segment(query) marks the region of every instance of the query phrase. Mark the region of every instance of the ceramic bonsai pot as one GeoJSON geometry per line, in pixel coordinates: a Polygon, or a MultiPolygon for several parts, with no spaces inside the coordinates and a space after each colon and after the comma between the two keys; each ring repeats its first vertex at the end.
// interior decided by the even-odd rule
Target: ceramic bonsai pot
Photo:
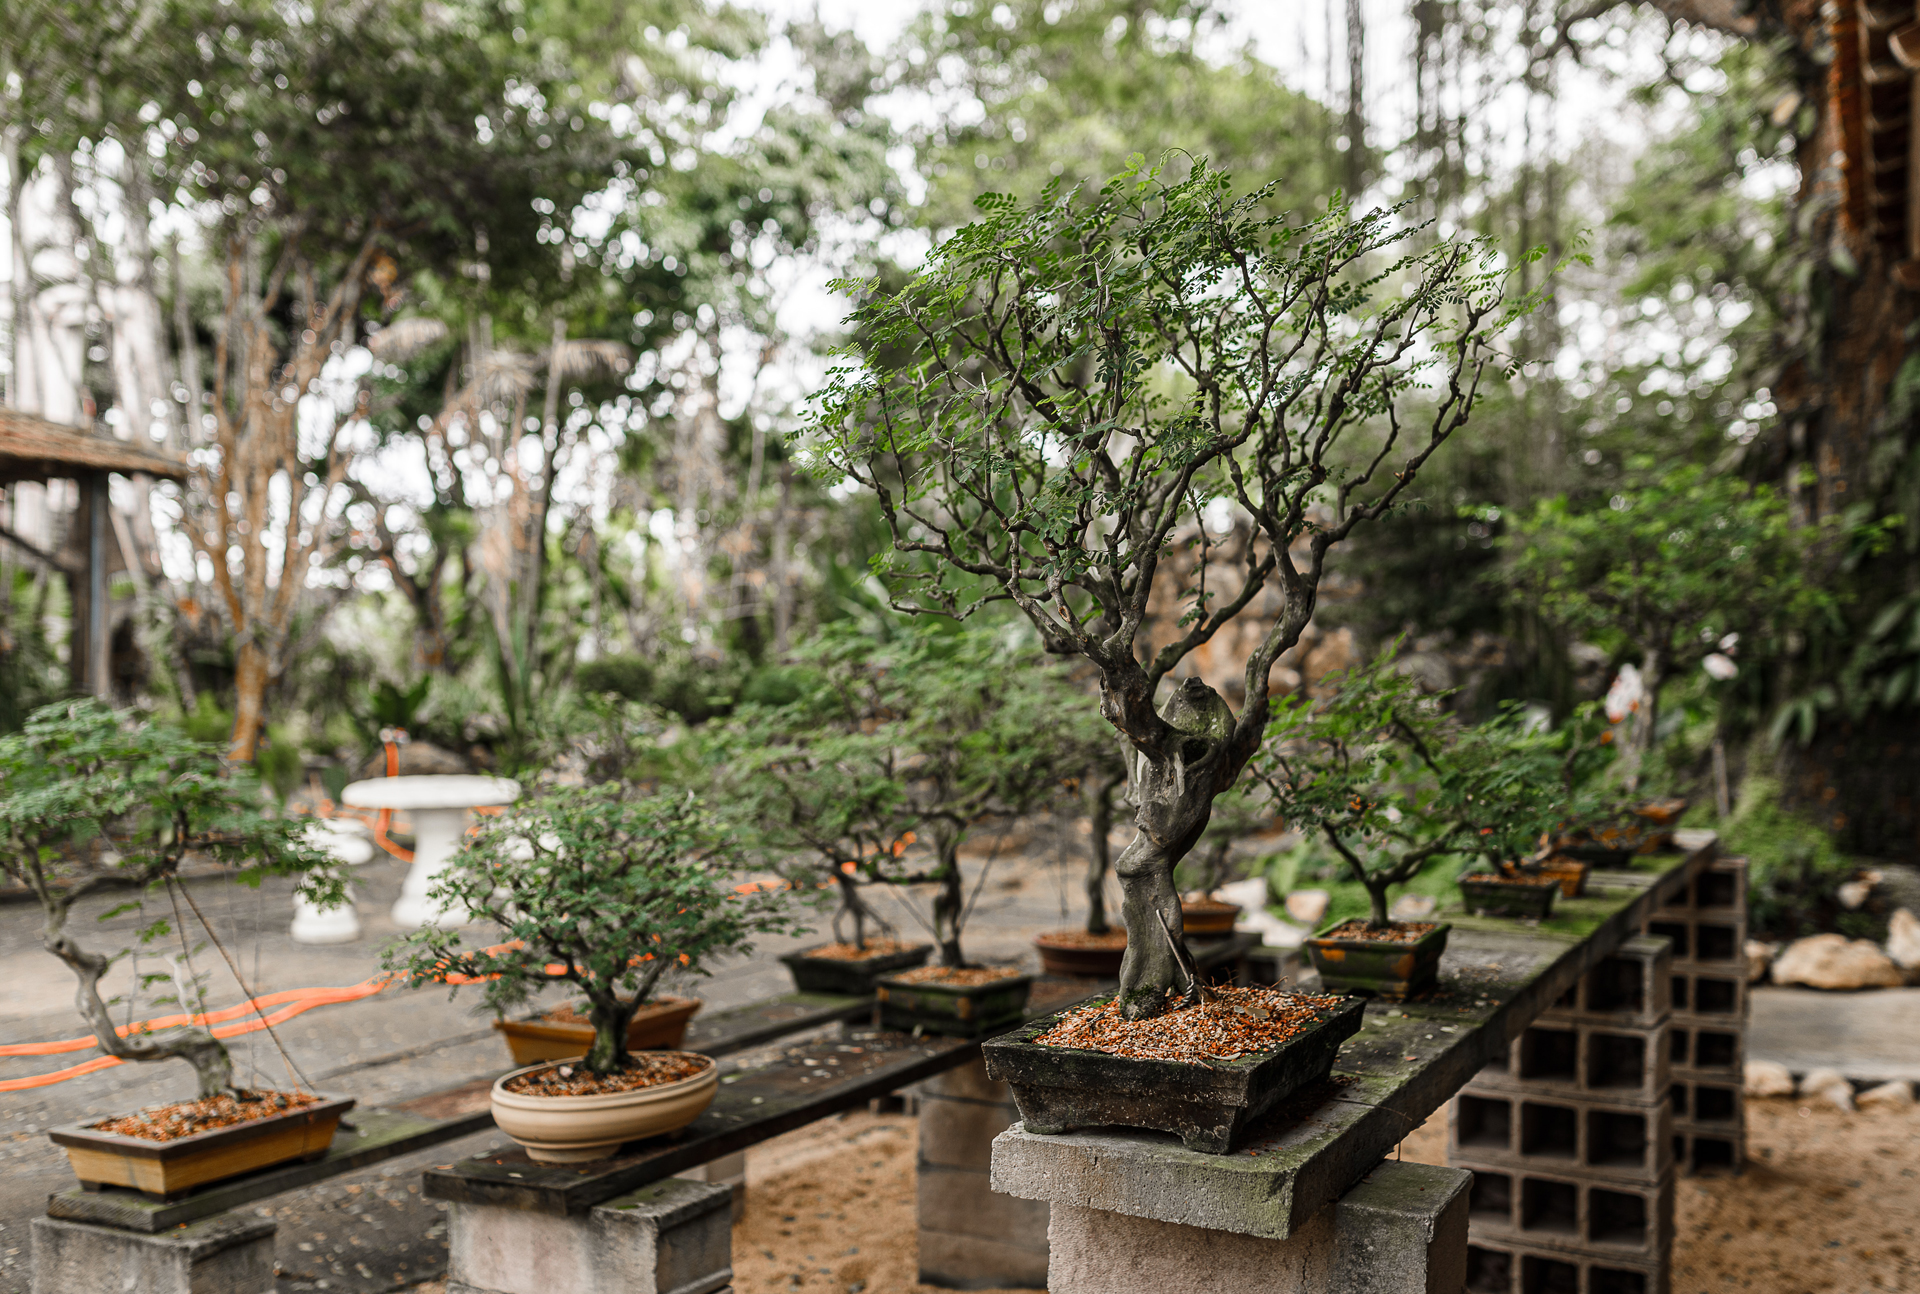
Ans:
{"type": "Polygon", "coordinates": [[[314,1160],[326,1155],[342,1116],[356,1104],[354,1098],[321,1093],[316,1104],[165,1141],[104,1132],[83,1124],[51,1129],[49,1139],[66,1150],[73,1170],[84,1187],[121,1186],[162,1198],[172,1198],[193,1188],[293,1160],[314,1160]]]}
{"type": "Polygon", "coordinates": [[[1104,935],[1091,935],[1082,930],[1063,930],[1044,933],[1035,937],[1032,942],[1039,955],[1043,972],[1049,975],[1117,979],[1126,948],[1125,929],[1116,928],[1104,935]]]}
{"type": "Polygon", "coordinates": [[[1436,985],[1438,966],[1447,943],[1450,926],[1444,923],[1392,923],[1402,927],[1408,924],[1428,925],[1430,929],[1412,941],[1372,938],[1342,932],[1351,923],[1341,920],[1304,942],[1326,992],[1366,993],[1398,1001],[1428,991],[1436,985]]]}
{"type": "MultiPolygon", "coordinates": [[[[937,979],[882,978],[874,987],[880,1028],[905,1032],[919,1031],[959,1037],[978,1037],[998,1032],[1022,1020],[1033,981],[1031,974],[1015,974],[975,984],[943,982],[937,979]]],[[[922,968],[921,975],[939,968],[922,968]]]]}
{"type": "Polygon", "coordinates": [[[1209,897],[1208,896],[1184,898],[1181,903],[1183,932],[1186,936],[1210,937],[1231,934],[1241,910],[1240,906],[1209,897]]]}
{"type": "Polygon", "coordinates": [[[585,1162],[610,1157],[622,1144],[678,1130],[693,1121],[710,1106],[718,1087],[718,1066],[711,1058],[681,1052],[704,1063],[700,1071],[687,1078],[639,1089],[577,1096],[547,1096],[510,1092],[506,1085],[517,1077],[553,1067],[551,1061],[525,1067],[504,1075],[493,1085],[490,1096],[494,1123],[537,1161],[552,1163],[585,1162]]]}
{"type": "Polygon", "coordinates": [[[871,996],[875,990],[875,981],[880,977],[923,965],[933,950],[931,944],[915,945],[857,960],[813,956],[821,949],[833,945],[820,945],[781,956],[779,960],[789,969],[798,991],[851,996],[871,996]]]}
{"type": "MultiPolygon", "coordinates": [[[[1187,1149],[1223,1155],[1235,1149],[1253,1123],[1296,1091],[1327,1078],[1340,1045],[1361,1028],[1364,1002],[1348,997],[1318,1015],[1317,1020],[1277,1049],[1201,1066],[1170,1060],[1128,1058],[1097,1051],[1039,1045],[1033,1040],[1059,1024],[1067,1010],[1037,1019],[982,1044],[987,1076],[1008,1083],[1027,1131],[1049,1135],[1083,1127],[1117,1126],[1154,1129],[1178,1135],[1187,1149]]],[[[1109,994],[1068,1009],[1074,1010],[1111,1001],[1109,994]]]]}
{"type": "Polygon", "coordinates": [[[1478,874],[1460,878],[1458,883],[1468,909],[1478,915],[1542,920],[1551,914],[1554,898],[1562,888],[1556,879],[1548,877],[1517,878],[1490,874],[1478,874]]]}
{"type": "Polygon", "coordinates": [[[1570,899],[1579,898],[1584,892],[1591,869],[1590,863],[1563,855],[1555,855],[1541,864],[1538,874],[1555,879],[1559,883],[1563,897],[1570,899]]]}
{"type": "Polygon", "coordinates": [[[1563,836],[1553,844],[1553,852],[1602,869],[1629,868],[1636,853],[1643,852],[1649,838],[1638,822],[1630,824],[1587,828],[1563,836]]]}
{"type": "MultiPolygon", "coordinates": [[[[592,1025],[582,1020],[553,1020],[544,1015],[525,1020],[495,1020],[492,1027],[505,1036],[513,1062],[522,1067],[545,1061],[582,1057],[590,1049],[595,1034],[592,1025]]],[[[629,1051],[677,1050],[683,1044],[688,1024],[703,1004],[699,999],[666,996],[641,1006],[628,1026],[627,1041],[629,1051]]]]}

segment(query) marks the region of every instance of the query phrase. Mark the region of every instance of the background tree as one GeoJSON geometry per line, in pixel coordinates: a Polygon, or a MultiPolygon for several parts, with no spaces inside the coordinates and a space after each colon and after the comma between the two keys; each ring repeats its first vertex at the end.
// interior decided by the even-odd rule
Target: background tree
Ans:
{"type": "Polygon", "coordinates": [[[1200,165],[1180,184],[1135,169],[1094,197],[986,200],[980,219],[937,248],[911,284],[889,295],[849,283],[863,297],[853,316],[875,340],[866,363],[835,373],[809,436],[817,470],[872,491],[888,519],[894,544],[875,560],[906,609],[965,617],[989,602],[1012,601],[1037,628],[1048,650],[1086,658],[1101,672],[1102,711],[1132,746],[1136,836],[1118,862],[1130,939],[1120,982],[1125,1011],[1134,1018],[1159,1013],[1175,980],[1174,958],[1152,923],[1181,926],[1171,872],[1204,830],[1212,800],[1231,786],[1267,728],[1270,666],[1307,625],[1329,548],[1392,506],[1440,444],[1467,419],[1494,340],[1522,309],[1504,300],[1508,274],[1483,243],[1457,238],[1414,252],[1388,212],[1355,218],[1342,206],[1301,224],[1259,214],[1268,190],[1236,199],[1226,178],[1200,165]],[[1184,634],[1142,662],[1136,644],[1163,554],[1180,526],[1216,497],[1252,516],[1263,544],[1249,546],[1239,589],[1182,589],[1184,634]],[[1239,716],[1202,680],[1188,676],[1162,703],[1159,685],[1185,657],[1241,612],[1273,580],[1285,607],[1245,661],[1246,705],[1239,716]]]}

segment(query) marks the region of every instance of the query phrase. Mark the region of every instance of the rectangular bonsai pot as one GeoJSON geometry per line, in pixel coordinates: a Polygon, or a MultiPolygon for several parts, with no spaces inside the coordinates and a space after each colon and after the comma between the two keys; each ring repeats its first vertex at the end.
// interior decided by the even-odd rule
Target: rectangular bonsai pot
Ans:
{"type": "MultiPolygon", "coordinates": [[[[492,1027],[504,1035],[515,1066],[525,1066],[548,1060],[564,1060],[584,1056],[593,1043],[594,1032],[590,1024],[554,1021],[538,1015],[524,1020],[495,1020],[492,1027]]],[[[628,1050],[676,1050],[683,1044],[688,1023],[704,1004],[698,999],[671,997],[641,1006],[630,1022],[627,1035],[628,1050]]]]}
{"type": "Polygon", "coordinates": [[[1540,865],[1540,874],[1555,879],[1559,884],[1564,898],[1573,899],[1582,897],[1592,868],[1590,863],[1563,855],[1557,855],[1540,865]]]}
{"type": "Polygon", "coordinates": [[[121,1186],[169,1200],[192,1188],[293,1160],[314,1160],[326,1155],[341,1117],[356,1104],[354,1098],[321,1093],[318,1104],[167,1141],[155,1141],[100,1131],[82,1124],[50,1129],[49,1139],[66,1149],[73,1170],[84,1187],[121,1186]]]}
{"type": "Polygon", "coordinates": [[[1493,878],[1462,877],[1458,883],[1468,909],[1478,915],[1542,920],[1550,915],[1555,897],[1560,891],[1559,882],[1546,878],[1551,883],[1533,884],[1493,878]]]}
{"type": "MultiPolygon", "coordinates": [[[[1450,926],[1443,922],[1413,943],[1318,935],[1305,941],[1310,958],[1321,977],[1323,988],[1329,992],[1366,992],[1397,1001],[1430,990],[1437,982],[1438,965],[1446,946],[1450,926]]],[[[1340,921],[1329,927],[1334,930],[1346,922],[1340,921]]]]}
{"type": "MultiPolygon", "coordinates": [[[[1154,1129],[1177,1134],[1188,1149],[1222,1155],[1235,1149],[1252,1123],[1295,1092],[1327,1077],[1341,1044],[1361,1028],[1364,1004],[1356,997],[1335,1004],[1278,1050],[1202,1065],[1167,1060],[1126,1058],[1096,1051],[1043,1046],[1033,1041],[1060,1021],[1066,1011],[1043,1017],[982,1044],[987,1076],[1008,1082],[1027,1131],[1050,1135],[1078,1128],[1112,1126],[1154,1129]]],[[[1109,994],[1076,1005],[1071,1011],[1112,1001],[1109,994]]]]}
{"type": "Polygon", "coordinates": [[[880,979],[874,986],[880,1028],[907,1032],[912,1030],[968,1038],[994,1033],[1018,1022],[1023,1017],[1034,976],[1023,974],[972,986],[880,979]]]}
{"type": "Polygon", "coordinates": [[[871,996],[875,990],[875,981],[882,976],[917,967],[925,963],[932,951],[932,944],[918,945],[893,953],[857,961],[817,958],[810,955],[816,949],[805,949],[779,957],[792,975],[797,991],[848,996],[871,996]]]}

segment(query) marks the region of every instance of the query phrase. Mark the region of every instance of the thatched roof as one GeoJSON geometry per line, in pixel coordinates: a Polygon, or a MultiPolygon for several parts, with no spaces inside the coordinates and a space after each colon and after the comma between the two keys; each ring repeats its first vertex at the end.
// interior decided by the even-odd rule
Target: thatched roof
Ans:
{"type": "Polygon", "coordinates": [[[93,435],[36,416],[0,408],[0,485],[25,480],[74,477],[89,472],[145,473],[162,479],[183,480],[189,467],[180,460],[135,443],[93,435]]]}

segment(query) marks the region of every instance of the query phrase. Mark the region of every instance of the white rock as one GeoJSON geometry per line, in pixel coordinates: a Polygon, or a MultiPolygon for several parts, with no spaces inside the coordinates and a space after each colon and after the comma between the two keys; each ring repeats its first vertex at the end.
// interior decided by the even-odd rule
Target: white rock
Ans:
{"type": "Polygon", "coordinates": [[[1839,990],[1900,986],[1904,981],[1900,968],[1877,946],[1866,940],[1848,940],[1845,936],[1831,933],[1812,936],[1795,941],[1774,959],[1771,970],[1774,982],[1781,985],[1801,984],[1815,988],[1839,990]]]}
{"type": "Polygon", "coordinates": [[[1870,896],[1873,888],[1873,883],[1863,878],[1850,881],[1839,885],[1836,892],[1842,906],[1850,910],[1860,908],[1870,896]]]}
{"type": "Polygon", "coordinates": [[[1774,1061],[1750,1060],[1745,1063],[1743,1075],[1745,1094],[1753,1098],[1792,1097],[1796,1092],[1795,1082],[1789,1069],[1783,1064],[1774,1061]]]}
{"type": "Polygon", "coordinates": [[[1747,961],[1747,975],[1749,984],[1758,983],[1765,979],[1774,957],[1779,951],[1778,945],[1750,939],[1745,942],[1744,950],[1747,961]]]}
{"type": "Polygon", "coordinates": [[[1415,894],[1403,894],[1394,904],[1389,912],[1390,920],[1406,922],[1424,920],[1432,915],[1438,905],[1435,896],[1415,894]]]}
{"type": "Polygon", "coordinates": [[[1330,902],[1330,893],[1323,889],[1306,889],[1291,891],[1285,898],[1285,909],[1292,919],[1309,927],[1316,927],[1325,916],[1330,902]]]}
{"type": "Polygon", "coordinates": [[[1920,971],[1920,921],[1911,910],[1903,907],[1895,910],[1890,920],[1888,937],[1885,948],[1890,959],[1912,978],[1920,971]]]}
{"type": "Polygon", "coordinates": [[[1235,904],[1248,911],[1265,908],[1269,900],[1266,879],[1262,877],[1254,877],[1222,885],[1214,893],[1224,901],[1235,904]]]}
{"type": "Polygon", "coordinates": [[[1853,1110],[1852,1087],[1838,1070],[1830,1068],[1819,1068],[1808,1073],[1799,1083],[1799,1093],[1802,1098],[1824,1102],[1844,1111],[1853,1110]]]}
{"type": "Polygon", "coordinates": [[[1905,1081],[1891,1081],[1861,1092],[1855,1101],[1860,1109],[1876,1109],[1904,1110],[1912,1108],[1916,1103],[1911,1084],[1905,1081]]]}

